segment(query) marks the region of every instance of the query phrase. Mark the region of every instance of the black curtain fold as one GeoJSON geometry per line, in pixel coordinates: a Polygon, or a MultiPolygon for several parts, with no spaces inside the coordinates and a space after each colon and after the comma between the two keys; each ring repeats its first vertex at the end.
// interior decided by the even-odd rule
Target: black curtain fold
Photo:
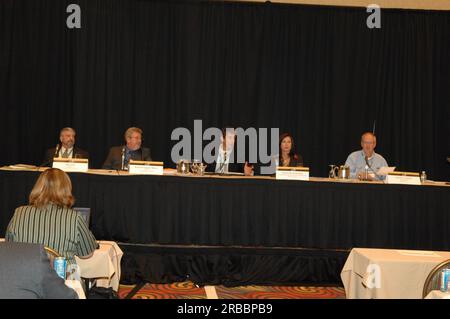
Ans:
{"type": "Polygon", "coordinates": [[[0,133],[1,165],[20,162],[40,164],[45,149],[56,144],[60,127],[71,126],[77,130],[78,145],[89,150],[94,167],[100,167],[110,146],[121,144],[125,128],[134,125],[143,128],[146,145],[151,147],[154,158],[170,166],[171,131],[180,126],[192,129],[194,119],[203,119],[203,127],[230,125],[246,127],[275,127],[294,133],[299,151],[314,176],[327,176],[328,164],[342,164],[349,153],[359,148],[360,134],[376,126],[379,153],[400,170],[426,170],[431,179],[450,179],[446,158],[449,154],[450,57],[450,11],[381,10],[382,29],[367,29],[366,22],[368,14],[364,8],[326,7],[264,3],[234,3],[186,1],[100,0],[80,0],[82,29],[66,28],[66,6],[74,1],[46,0],[5,0],[0,2],[0,133]]]}
{"type": "Polygon", "coordinates": [[[121,245],[121,248],[125,253],[122,259],[122,271],[121,282],[125,284],[134,284],[138,282],[167,283],[190,280],[198,285],[222,285],[231,287],[252,284],[275,285],[279,284],[292,285],[300,283],[317,285],[332,284],[341,284],[340,274],[349,252],[345,251],[294,250],[260,249],[192,248],[154,247],[121,245]]]}

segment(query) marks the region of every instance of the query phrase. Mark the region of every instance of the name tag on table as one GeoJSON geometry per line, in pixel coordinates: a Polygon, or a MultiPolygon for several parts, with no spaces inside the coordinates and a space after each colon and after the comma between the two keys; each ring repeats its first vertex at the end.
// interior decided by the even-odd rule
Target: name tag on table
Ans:
{"type": "Polygon", "coordinates": [[[386,183],[389,184],[397,184],[416,185],[421,185],[421,182],[419,173],[409,172],[389,172],[386,178],[386,183]]]}
{"type": "Polygon", "coordinates": [[[66,172],[87,172],[88,170],[88,159],[71,158],[54,158],[52,167],[60,169],[66,172]]]}
{"type": "Polygon", "coordinates": [[[309,179],[309,168],[307,167],[277,167],[276,172],[276,179],[279,180],[297,180],[308,181],[309,179]]]}
{"type": "Polygon", "coordinates": [[[129,165],[129,172],[130,174],[151,175],[163,175],[163,162],[138,161],[134,160],[130,160],[129,165]]]}

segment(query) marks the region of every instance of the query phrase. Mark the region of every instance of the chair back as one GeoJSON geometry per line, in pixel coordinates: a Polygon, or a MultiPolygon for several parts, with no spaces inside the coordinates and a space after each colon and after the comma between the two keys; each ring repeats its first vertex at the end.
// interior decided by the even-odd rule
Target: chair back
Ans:
{"type": "Polygon", "coordinates": [[[54,265],[54,259],[57,257],[61,257],[61,255],[53,249],[49,247],[45,246],[44,248],[50,261],[50,264],[53,269],[54,265]]]}
{"type": "Polygon", "coordinates": [[[423,288],[422,298],[424,298],[433,290],[439,290],[440,288],[441,271],[444,269],[450,269],[450,259],[447,259],[439,264],[433,268],[427,277],[423,288]]]}

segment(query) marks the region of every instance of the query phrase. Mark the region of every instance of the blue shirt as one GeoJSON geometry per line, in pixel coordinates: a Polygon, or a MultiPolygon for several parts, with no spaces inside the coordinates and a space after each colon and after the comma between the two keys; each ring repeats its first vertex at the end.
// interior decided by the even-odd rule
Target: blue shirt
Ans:
{"type": "MultiPolygon", "coordinates": [[[[348,165],[350,168],[350,178],[357,178],[357,174],[360,172],[364,172],[366,164],[365,160],[365,156],[364,151],[360,150],[354,152],[349,155],[344,165],[348,165]]],[[[386,161],[381,155],[374,152],[372,156],[367,160],[372,170],[369,167],[369,173],[373,173],[373,171],[378,174],[378,170],[382,167],[389,167],[386,161]]],[[[384,175],[381,179],[385,179],[384,175]]]]}
{"type": "Polygon", "coordinates": [[[126,145],[125,149],[124,162],[124,166],[127,167],[128,167],[130,159],[133,159],[141,157],[140,150],[141,149],[135,150],[130,150],[126,145]]]}

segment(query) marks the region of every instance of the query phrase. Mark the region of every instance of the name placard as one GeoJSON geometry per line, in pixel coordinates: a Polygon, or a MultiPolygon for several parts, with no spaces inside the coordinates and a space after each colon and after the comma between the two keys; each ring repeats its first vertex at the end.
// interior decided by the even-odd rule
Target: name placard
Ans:
{"type": "Polygon", "coordinates": [[[276,172],[276,179],[279,180],[297,180],[308,181],[309,179],[309,168],[307,167],[277,167],[276,172]]]}
{"type": "Polygon", "coordinates": [[[163,175],[163,162],[159,162],[143,161],[130,160],[129,165],[129,172],[130,174],[151,175],[163,175]]]}
{"type": "Polygon", "coordinates": [[[88,159],[72,158],[54,158],[52,167],[60,169],[66,172],[87,172],[88,170],[88,159]]]}
{"type": "Polygon", "coordinates": [[[421,185],[421,182],[419,173],[409,172],[391,172],[387,174],[386,181],[387,184],[398,184],[417,185],[421,185]]]}

